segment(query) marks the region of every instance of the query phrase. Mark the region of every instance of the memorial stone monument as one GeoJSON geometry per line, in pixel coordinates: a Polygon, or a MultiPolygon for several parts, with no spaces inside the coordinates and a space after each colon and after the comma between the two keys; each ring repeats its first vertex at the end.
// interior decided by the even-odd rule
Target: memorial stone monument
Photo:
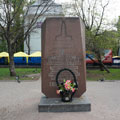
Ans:
{"type": "MultiPolygon", "coordinates": [[[[48,108],[50,112],[78,111],[89,111],[90,109],[90,104],[86,99],[85,97],[82,97],[82,95],[86,90],[86,74],[85,47],[85,30],[84,26],[82,22],[79,18],[65,18],[61,17],[57,18],[53,17],[55,18],[47,18],[43,24],[42,27],[42,69],[41,73],[42,91],[46,97],[42,97],[39,106],[39,111],[41,112],[48,111],[48,108]],[[72,103],[67,104],[68,108],[66,107],[66,103],[64,103],[60,102],[60,96],[56,94],[57,87],[55,79],[56,79],[56,75],[60,69],[65,69],[63,68],[67,68],[73,71],[76,77],[78,85],[78,89],[75,94],[74,97],[75,98],[72,103]],[[51,109],[49,109],[51,105],[52,103],[52,105],[51,109]],[[59,107],[63,104],[62,108],[59,107]],[[65,107],[66,109],[63,108],[65,107]]],[[[61,81],[64,79],[68,80],[72,80],[73,79],[73,77],[67,70],[60,75],[59,80],[61,81]]]]}

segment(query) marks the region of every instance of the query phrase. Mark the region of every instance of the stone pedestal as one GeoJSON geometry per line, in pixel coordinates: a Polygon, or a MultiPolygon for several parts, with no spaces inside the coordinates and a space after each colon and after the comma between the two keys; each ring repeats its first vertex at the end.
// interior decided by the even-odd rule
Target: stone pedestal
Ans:
{"type": "Polygon", "coordinates": [[[73,101],[71,102],[62,102],[60,98],[47,98],[44,96],[41,97],[40,103],[38,107],[38,111],[41,112],[84,112],[91,111],[91,104],[86,97],[87,96],[82,95],[84,96],[82,96],[79,98],[73,98],[73,101]]]}

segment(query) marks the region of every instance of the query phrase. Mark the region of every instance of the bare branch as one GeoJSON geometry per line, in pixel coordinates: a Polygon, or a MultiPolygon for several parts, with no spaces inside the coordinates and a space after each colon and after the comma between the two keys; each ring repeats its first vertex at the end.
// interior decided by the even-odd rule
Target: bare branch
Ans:
{"type": "Polygon", "coordinates": [[[15,3],[13,5],[14,12],[11,19],[10,18],[10,22],[11,24],[14,19],[16,15],[19,11],[21,5],[23,1],[24,0],[20,0],[20,2],[17,9],[16,8],[16,0],[15,1],[15,3]]]}
{"type": "Polygon", "coordinates": [[[87,16],[85,15],[85,12],[84,12],[84,0],[81,1],[81,3],[79,4],[79,1],[78,0],[75,0],[75,8],[74,8],[76,10],[78,16],[81,17],[82,20],[82,19],[86,27],[86,28],[89,28],[88,21],[87,21],[87,18],[86,18],[87,16]],[[80,7],[81,11],[79,10],[79,7],[80,7]],[[79,5],[78,4],[79,4],[79,5]]]}
{"type": "Polygon", "coordinates": [[[99,31],[103,20],[105,9],[108,5],[109,4],[109,0],[104,6],[101,4],[102,6],[102,10],[103,8],[101,17],[100,22],[96,30],[95,36],[97,36],[97,35],[99,31]]]}
{"type": "MultiPolygon", "coordinates": [[[[52,2],[49,1],[45,4],[43,3],[38,6],[36,11],[34,15],[29,23],[24,25],[20,28],[19,29],[19,30],[16,36],[15,37],[13,42],[11,43],[14,44],[15,44],[18,39],[19,38],[21,34],[20,35],[22,28],[27,28],[26,32],[25,30],[24,33],[24,39],[25,41],[27,37],[32,30],[33,32],[33,29],[37,28],[35,27],[37,26],[33,27],[36,23],[39,17],[43,15],[44,13],[48,11],[49,7],[53,4],[53,0],[52,2]],[[42,7],[43,5],[43,7],[39,14],[38,13],[40,7],[42,7]]],[[[29,14],[29,10],[27,10],[28,16],[29,14]]],[[[27,8],[30,9],[30,7],[27,8]]],[[[26,17],[25,15],[24,18],[26,17]]]]}
{"type": "Polygon", "coordinates": [[[92,28],[94,23],[95,17],[95,11],[97,0],[95,0],[92,10],[94,11],[91,13],[91,20],[90,31],[92,28]]]}

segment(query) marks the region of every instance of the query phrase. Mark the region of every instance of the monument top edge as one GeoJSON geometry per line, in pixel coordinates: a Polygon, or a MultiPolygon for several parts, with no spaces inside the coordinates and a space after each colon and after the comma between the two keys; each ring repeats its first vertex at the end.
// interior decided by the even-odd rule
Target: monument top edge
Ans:
{"type": "Polygon", "coordinates": [[[60,17],[62,16],[56,17],[57,16],[53,17],[47,17],[46,20],[51,19],[79,19],[79,17],[60,17]]]}

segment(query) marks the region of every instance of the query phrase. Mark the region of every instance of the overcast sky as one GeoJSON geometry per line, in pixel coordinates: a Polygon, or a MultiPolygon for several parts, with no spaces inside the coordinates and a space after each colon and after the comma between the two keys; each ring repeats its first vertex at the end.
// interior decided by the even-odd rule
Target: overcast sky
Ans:
{"type": "MultiPolygon", "coordinates": [[[[106,10],[106,16],[108,20],[113,21],[116,19],[117,21],[118,17],[119,15],[120,17],[120,0],[110,0],[109,4],[106,10]]],[[[73,0],[56,0],[56,2],[60,3],[69,2],[73,0]]],[[[103,1],[104,1],[105,0],[103,0],[103,1]]]]}

